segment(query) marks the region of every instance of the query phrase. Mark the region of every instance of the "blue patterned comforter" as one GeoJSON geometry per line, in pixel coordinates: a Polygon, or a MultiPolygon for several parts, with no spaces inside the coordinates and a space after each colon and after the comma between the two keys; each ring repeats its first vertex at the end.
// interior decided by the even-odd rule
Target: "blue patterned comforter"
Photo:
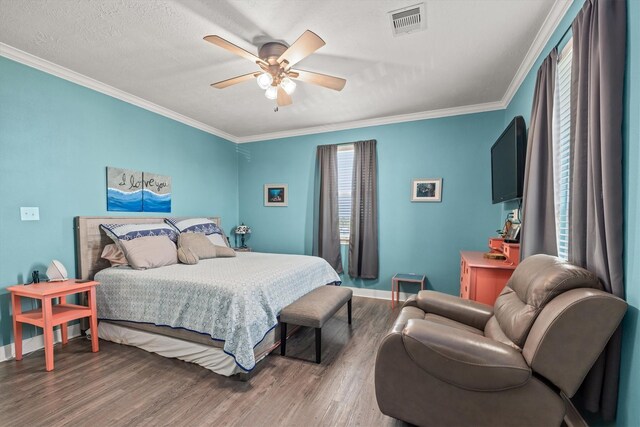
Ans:
{"type": "Polygon", "coordinates": [[[277,316],[284,307],[316,288],[341,280],[333,269],[324,259],[309,256],[254,253],[238,253],[236,258],[220,258],[201,260],[197,265],[186,265],[180,264],[147,270],[133,270],[127,267],[110,268],[100,271],[94,278],[102,284],[96,287],[97,293],[98,317],[105,320],[120,320],[155,324],[190,330],[209,335],[216,340],[224,341],[224,351],[235,359],[237,365],[246,371],[253,369],[255,365],[253,349],[277,323],[277,316]]]}

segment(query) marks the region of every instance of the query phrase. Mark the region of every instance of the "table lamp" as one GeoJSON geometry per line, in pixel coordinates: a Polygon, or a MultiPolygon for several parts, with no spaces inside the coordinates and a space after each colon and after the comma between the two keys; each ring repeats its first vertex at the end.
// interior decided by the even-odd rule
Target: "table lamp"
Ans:
{"type": "Polygon", "coordinates": [[[245,235],[251,233],[251,228],[243,223],[242,224],[236,227],[235,232],[236,235],[241,235],[241,248],[245,248],[247,247],[245,243],[245,235]]]}

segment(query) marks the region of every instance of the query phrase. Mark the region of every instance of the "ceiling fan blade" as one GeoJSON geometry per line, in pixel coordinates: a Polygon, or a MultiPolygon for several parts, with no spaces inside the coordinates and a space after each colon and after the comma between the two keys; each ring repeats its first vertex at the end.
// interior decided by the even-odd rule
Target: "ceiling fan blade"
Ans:
{"type": "Polygon", "coordinates": [[[278,85],[277,100],[277,105],[280,106],[286,106],[292,104],[292,99],[289,94],[288,94],[279,86],[278,85]]]}
{"type": "Polygon", "coordinates": [[[319,73],[302,70],[294,69],[296,70],[291,69],[289,75],[291,78],[332,89],[337,91],[341,91],[344,87],[346,83],[345,79],[319,73]]]}
{"type": "Polygon", "coordinates": [[[216,88],[221,89],[249,80],[256,77],[262,73],[250,73],[243,75],[239,76],[222,81],[211,84],[211,86],[216,88]]]}
{"type": "Polygon", "coordinates": [[[288,62],[288,68],[311,54],[321,47],[325,45],[325,42],[317,35],[310,30],[306,30],[277,60],[281,65],[284,60],[288,62]]]}
{"type": "Polygon", "coordinates": [[[224,39],[216,35],[209,35],[204,37],[204,40],[218,46],[223,48],[237,55],[247,59],[255,63],[265,63],[255,55],[224,39]]]}

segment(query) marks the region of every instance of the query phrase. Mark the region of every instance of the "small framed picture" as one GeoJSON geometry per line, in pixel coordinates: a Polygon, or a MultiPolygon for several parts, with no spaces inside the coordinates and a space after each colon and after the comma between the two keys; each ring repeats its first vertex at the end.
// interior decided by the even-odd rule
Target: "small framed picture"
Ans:
{"type": "Polygon", "coordinates": [[[441,202],[442,194],[442,177],[437,179],[415,179],[412,181],[411,198],[411,202],[441,202]]]}
{"type": "Polygon", "coordinates": [[[272,207],[275,206],[288,206],[288,184],[264,184],[264,205],[272,207]]]}

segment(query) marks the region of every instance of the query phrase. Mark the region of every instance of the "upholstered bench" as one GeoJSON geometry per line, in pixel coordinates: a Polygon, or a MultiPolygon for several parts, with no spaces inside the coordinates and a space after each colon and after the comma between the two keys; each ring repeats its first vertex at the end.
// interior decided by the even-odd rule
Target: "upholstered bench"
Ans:
{"type": "Polygon", "coordinates": [[[321,329],[325,322],[330,319],[346,302],[348,307],[348,323],[351,324],[352,316],[352,290],[347,288],[331,285],[326,285],[315,289],[294,302],[283,309],[280,314],[281,332],[281,355],[285,357],[286,351],[287,324],[316,328],[315,329],[316,359],[316,363],[321,363],[321,329]]]}

